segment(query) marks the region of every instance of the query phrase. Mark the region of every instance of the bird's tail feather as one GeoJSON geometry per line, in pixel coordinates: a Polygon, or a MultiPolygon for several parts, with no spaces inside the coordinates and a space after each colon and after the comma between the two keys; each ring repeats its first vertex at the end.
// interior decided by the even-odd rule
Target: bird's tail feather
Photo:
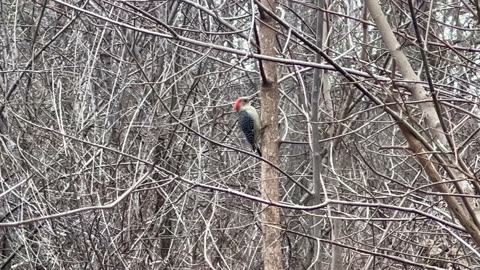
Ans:
{"type": "Polygon", "coordinates": [[[260,148],[258,144],[256,144],[255,143],[254,148],[253,150],[257,152],[260,157],[262,157],[262,154],[260,148]]]}

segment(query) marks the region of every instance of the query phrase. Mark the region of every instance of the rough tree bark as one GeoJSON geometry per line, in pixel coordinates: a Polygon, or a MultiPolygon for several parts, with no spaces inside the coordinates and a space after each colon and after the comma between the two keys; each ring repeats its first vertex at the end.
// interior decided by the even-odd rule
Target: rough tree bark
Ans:
{"type": "MultiPolygon", "coordinates": [[[[262,144],[262,152],[264,158],[275,164],[279,164],[279,141],[278,118],[279,92],[278,87],[276,63],[263,61],[260,66],[262,75],[261,98],[261,118],[263,127],[262,144]]],[[[276,270],[283,269],[281,243],[281,230],[277,227],[280,227],[281,219],[280,209],[275,207],[267,206],[262,212],[263,248],[264,269],[269,270],[276,270]]],[[[269,16],[263,12],[260,12],[259,35],[260,50],[262,54],[270,56],[276,56],[276,22],[269,16]]],[[[261,168],[261,187],[262,197],[267,200],[275,202],[279,201],[280,195],[279,191],[280,181],[277,171],[272,167],[266,163],[262,163],[261,168]]],[[[261,3],[274,12],[277,4],[275,0],[262,0],[261,3]]]]}

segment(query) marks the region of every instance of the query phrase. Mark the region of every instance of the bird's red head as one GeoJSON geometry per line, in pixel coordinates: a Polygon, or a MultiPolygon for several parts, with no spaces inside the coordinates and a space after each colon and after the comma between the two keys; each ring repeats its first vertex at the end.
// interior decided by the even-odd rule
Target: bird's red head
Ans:
{"type": "Polygon", "coordinates": [[[234,110],[237,112],[239,112],[241,107],[245,104],[249,102],[249,100],[250,99],[246,98],[240,97],[242,98],[238,98],[234,104],[234,110]]]}
{"type": "Polygon", "coordinates": [[[237,99],[235,103],[234,104],[234,109],[237,113],[239,111],[241,103],[242,102],[241,99],[237,99]]]}

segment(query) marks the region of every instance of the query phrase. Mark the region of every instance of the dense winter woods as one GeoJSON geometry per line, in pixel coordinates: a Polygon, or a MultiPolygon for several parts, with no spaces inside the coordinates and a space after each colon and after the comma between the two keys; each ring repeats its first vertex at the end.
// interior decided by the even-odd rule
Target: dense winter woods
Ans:
{"type": "Polygon", "coordinates": [[[5,0],[0,2],[0,269],[396,269],[480,269],[480,134],[480,5],[478,1],[358,0],[253,0],[81,1],[49,0],[5,0]],[[237,115],[231,106],[238,96],[252,96],[263,121],[262,159],[252,152],[237,125],[237,115]]]}

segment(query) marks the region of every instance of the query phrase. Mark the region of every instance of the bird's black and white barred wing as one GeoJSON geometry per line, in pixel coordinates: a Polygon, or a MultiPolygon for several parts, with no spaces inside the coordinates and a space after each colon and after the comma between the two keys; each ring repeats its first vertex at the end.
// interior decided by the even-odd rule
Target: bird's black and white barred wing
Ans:
{"type": "Polygon", "coordinates": [[[252,146],[255,150],[255,142],[254,125],[254,121],[246,111],[242,111],[240,112],[239,113],[239,125],[241,128],[247,140],[252,146]]]}

